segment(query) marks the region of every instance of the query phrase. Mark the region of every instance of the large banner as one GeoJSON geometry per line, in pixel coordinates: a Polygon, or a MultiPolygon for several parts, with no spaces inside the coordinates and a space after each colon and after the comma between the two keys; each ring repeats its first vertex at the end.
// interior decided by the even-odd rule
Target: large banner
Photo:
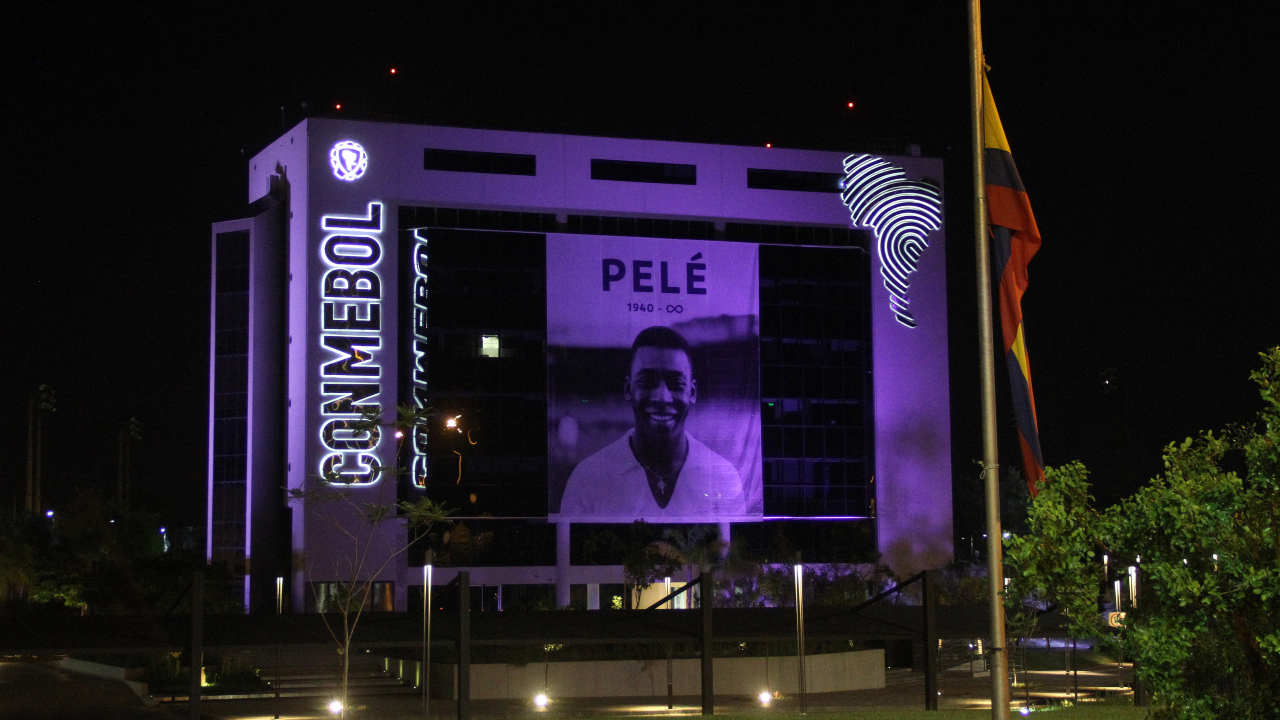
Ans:
{"type": "Polygon", "coordinates": [[[709,241],[552,234],[547,236],[549,515],[558,521],[696,523],[760,520],[763,510],[759,403],[758,246],[751,244],[709,241]]]}

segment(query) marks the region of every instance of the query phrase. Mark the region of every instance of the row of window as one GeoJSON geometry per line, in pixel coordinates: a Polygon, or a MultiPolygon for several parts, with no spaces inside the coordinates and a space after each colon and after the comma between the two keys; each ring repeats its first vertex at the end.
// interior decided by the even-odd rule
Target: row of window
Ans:
{"type": "Polygon", "coordinates": [[[866,380],[856,368],[782,367],[765,365],[761,367],[761,397],[766,398],[801,398],[835,400],[860,400],[866,395],[866,380]]]}
{"type": "MultiPolygon", "coordinates": [[[[438,171],[529,176],[537,176],[537,156],[532,154],[485,152],[426,148],[424,152],[424,169],[438,171]]],[[[697,166],[693,164],[634,161],[595,158],[590,161],[590,175],[593,180],[685,185],[697,185],[697,166]]],[[[840,193],[843,176],[838,173],[752,168],[747,168],[747,188],[805,192],[840,193]]]]}
{"type": "Polygon", "coordinates": [[[867,305],[869,266],[867,253],[840,249],[788,247],[784,245],[761,245],[761,404],[765,514],[788,516],[871,516],[868,500],[872,445],[868,382],[870,354],[867,305]]]}
{"type": "Polygon", "coordinates": [[[834,366],[849,368],[861,367],[863,359],[860,339],[810,339],[765,337],[760,340],[761,363],[768,365],[834,366]]]}
{"type": "Polygon", "coordinates": [[[400,228],[439,228],[537,233],[566,233],[710,240],[716,239],[756,243],[868,249],[870,246],[867,231],[840,227],[725,222],[723,230],[717,230],[713,221],[702,220],[568,214],[564,223],[559,222],[555,214],[457,208],[419,207],[400,207],[400,228]]]}
{"type": "Polygon", "coordinates": [[[863,463],[859,461],[851,461],[812,459],[765,459],[763,470],[766,485],[806,486],[813,487],[849,487],[866,485],[864,474],[865,470],[863,463]]]}
{"type": "MultiPolygon", "coordinates": [[[[546,511],[546,382],[545,329],[546,325],[545,244],[540,236],[433,228],[429,237],[429,270],[430,316],[428,378],[432,404],[442,416],[459,416],[459,432],[434,434],[429,449],[429,479],[432,496],[472,517],[486,513],[510,516],[536,515],[546,511]]],[[[530,223],[540,219],[521,214],[530,223]]],[[[471,219],[503,220],[500,216],[471,219]]],[[[450,211],[438,210],[437,217],[450,211]]]]}
{"type": "Polygon", "coordinates": [[[863,459],[866,454],[866,433],[861,427],[796,427],[765,425],[762,429],[762,453],[765,458],[822,459],[863,459]]]}
{"type": "Polygon", "coordinates": [[[763,425],[807,425],[821,427],[861,427],[864,422],[864,410],[858,399],[849,401],[801,398],[762,400],[761,416],[763,425]]]}
{"type": "Polygon", "coordinates": [[[212,483],[211,515],[212,553],[219,559],[238,560],[244,557],[245,541],[247,440],[248,348],[249,307],[248,294],[250,248],[248,231],[218,233],[215,245],[217,276],[214,312],[215,317],[212,452],[212,483]]]}
{"type": "Polygon", "coordinates": [[[809,485],[783,486],[765,484],[764,499],[767,516],[813,517],[817,516],[848,517],[870,517],[874,515],[873,493],[869,487],[836,487],[809,485]]]}

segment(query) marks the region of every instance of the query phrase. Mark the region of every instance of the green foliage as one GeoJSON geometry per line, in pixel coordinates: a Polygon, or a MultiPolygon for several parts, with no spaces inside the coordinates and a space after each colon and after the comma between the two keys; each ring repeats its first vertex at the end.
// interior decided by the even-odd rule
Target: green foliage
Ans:
{"type": "Polygon", "coordinates": [[[1250,376],[1259,385],[1265,405],[1257,425],[1207,433],[1164,448],[1164,472],[1131,497],[1099,515],[1090,508],[1085,471],[1078,463],[1047,472],[1047,482],[1030,509],[1031,534],[1007,541],[1008,557],[1020,584],[1010,598],[1027,593],[1062,606],[1080,632],[1096,609],[1098,564],[1090,553],[1108,551],[1114,563],[1138,565],[1140,591],[1136,608],[1128,608],[1122,640],[1126,654],[1140,662],[1140,678],[1154,690],[1158,717],[1186,720],[1280,717],[1280,542],[1276,521],[1280,516],[1280,347],[1261,354],[1264,366],[1250,376]]]}
{"type": "Polygon", "coordinates": [[[680,566],[692,566],[702,569],[713,570],[721,564],[727,547],[719,538],[718,528],[710,525],[683,525],[664,528],[661,539],[654,542],[653,547],[661,556],[675,562],[680,566]]]}
{"type": "Polygon", "coordinates": [[[1005,541],[1005,560],[1011,575],[1011,581],[1005,595],[1005,605],[1012,616],[1010,620],[1018,634],[1024,636],[1030,633],[1035,615],[1045,601],[1055,604],[1067,617],[1076,635],[1092,635],[1098,630],[1098,607],[1100,565],[1095,551],[1099,546],[1099,520],[1088,491],[1088,472],[1081,463],[1076,462],[1057,468],[1046,468],[1046,482],[1040,486],[1038,496],[1028,509],[1027,522],[1030,532],[1024,536],[1012,535],[1005,541]]]}
{"type": "Polygon", "coordinates": [[[669,549],[660,544],[657,529],[642,520],[636,520],[629,526],[624,545],[623,563],[625,581],[634,588],[636,602],[638,602],[640,592],[664,577],[669,577],[683,564],[669,553],[669,549]]]}
{"type": "Polygon", "coordinates": [[[114,518],[111,507],[95,490],[78,492],[66,506],[59,509],[55,525],[42,517],[29,518],[22,526],[6,526],[0,532],[0,609],[4,613],[68,613],[100,615],[148,614],[158,616],[189,611],[192,570],[206,567],[205,610],[211,614],[244,612],[240,598],[231,591],[230,569],[221,566],[205,567],[204,558],[193,550],[174,548],[164,553],[158,529],[158,516],[141,510],[114,518]]]}
{"type": "Polygon", "coordinates": [[[36,582],[37,573],[35,550],[13,529],[6,526],[0,529],[0,606],[27,598],[36,582]]]}

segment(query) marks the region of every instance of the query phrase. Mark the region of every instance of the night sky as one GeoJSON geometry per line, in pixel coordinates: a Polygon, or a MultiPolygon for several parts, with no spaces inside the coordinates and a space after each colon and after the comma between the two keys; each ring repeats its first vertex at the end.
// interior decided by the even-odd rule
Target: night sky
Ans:
{"type": "MultiPolygon", "coordinates": [[[[326,115],[473,127],[849,151],[912,143],[945,160],[958,535],[979,528],[974,459],[980,457],[964,4],[931,2],[650,5],[577,4],[574,12],[549,10],[555,4],[418,3],[388,10],[351,9],[328,3],[221,8],[184,4],[133,12],[45,2],[10,19],[4,65],[5,233],[0,394],[0,512],[21,506],[25,473],[27,397],[39,382],[57,388],[59,409],[45,421],[45,506],[59,507],[80,487],[114,494],[117,428],[132,415],[143,421],[144,438],[135,452],[135,499],[175,525],[201,523],[205,494],[210,223],[245,213],[247,159],[305,116],[326,115]]],[[[1095,493],[1104,504],[1128,494],[1160,468],[1160,447],[1203,430],[1251,420],[1261,403],[1247,376],[1261,350],[1280,342],[1280,243],[1270,226],[1278,188],[1275,131],[1280,126],[1269,22],[1263,4],[1117,3],[1087,11],[1078,4],[990,3],[983,9],[990,82],[1045,241],[1031,268],[1024,312],[1045,457],[1050,466],[1080,458],[1094,470],[1095,493]],[[1110,368],[1117,390],[1105,393],[1102,378],[1110,368]]],[[[1003,463],[1019,462],[1001,364],[1003,463]]]]}

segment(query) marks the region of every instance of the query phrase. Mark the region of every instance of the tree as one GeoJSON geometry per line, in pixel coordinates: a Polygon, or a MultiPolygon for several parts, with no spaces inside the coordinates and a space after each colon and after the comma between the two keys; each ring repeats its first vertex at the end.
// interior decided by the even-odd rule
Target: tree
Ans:
{"type": "Polygon", "coordinates": [[[1280,716],[1280,509],[1280,347],[1261,354],[1262,368],[1250,376],[1260,387],[1264,405],[1256,425],[1207,433],[1164,448],[1164,472],[1128,499],[1100,514],[1090,508],[1084,469],[1077,463],[1046,473],[1046,483],[1031,507],[1031,534],[1009,539],[1009,561],[1021,583],[1011,598],[1026,590],[1062,607],[1079,631],[1087,629],[1090,611],[1097,618],[1098,550],[1110,554],[1113,562],[1138,566],[1140,590],[1136,607],[1128,608],[1121,640],[1125,651],[1140,664],[1139,679],[1154,689],[1158,717],[1197,720],[1212,718],[1270,718],[1280,716]]]}
{"type": "Polygon", "coordinates": [[[1009,622],[1029,634],[1034,626],[1034,618],[1047,602],[1053,602],[1070,621],[1073,633],[1090,636],[1098,631],[1098,606],[1100,571],[1097,549],[1101,546],[1098,512],[1091,505],[1093,498],[1088,494],[1087,469],[1079,461],[1056,468],[1046,468],[1046,480],[1040,487],[1040,493],[1027,510],[1028,533],[1024,535],[1011,534],[1005,541],[1005,562],[1012,572],[1005,598],[1005,606],[1014,613],[1009,622]]]}
{"type": "Polygon", "coordinates": [[[38,574],[34,549],[16,532],[8,526],[0,526],[0,611],[11,602],[24,600],[29,596],[38,574]]]}
{"type": "Polygon", "coordinates": [[[166,551],[161,538],[159,516],[141,509],[125,517],[116,517],[111,506],[95,489],[80,490],[57,512],[56,523],[43,517],[28,517],[24,526],[0,529],[0,601],[11,600],[1,611],[65,614],[121,615],[136,614],[164,616],[189,609],[192,570],[205,568],[204,607],[207,613],[243,613],[242,593],[232,593],[230,570],[222,565],[207,566],[203,554],[192,548],[174,547],[166,551]]]}
{"type": "Polygon", "coordinates": [[[632,586],[634,594],[634,606],[638,606],[642,592],[659,579],[672,575],[681,565],[660,543],[656,536],[656,528],[641,520],[636,520],[631,524],[624,546],[623,558],[624,580],[632,586]]]}
{"type": "Polygon", "coordinates": [[[700,571],[706,571],[719,566],[723,561],[727,545],[719,539],[718,527],[711,525],[682,525],[665,528],[662,533],[662,538],[652,543],[659,554],[686,569],[686,582],[692,582],[692,567],[697,567],[700,571]]]}
{"type": "MultiPolygon", "coordinates": [[[[425,496],[414,502],[387,502],[388,485],[394,492],[395,481],[403,472],[400,463],[405,441],[428,422],[433,413],[431,408],[419,410],[402,405],[396,408],[396,420],[383,424],[377,410],[366,411],[359,420],[349,421],[348,428],[356,434],[378,432],[384,427],[392,429],[397,439],[395,463],[374,468],[374,478],[379,489],[375,502],[358,501],[353,487],[336,473],[318,479],[323,486],[318,489],[290,489],[291,498],[311,507],[313,513],[332,528],[347,550],[328,571],[341,579],[328,585],[333,589],[322,598],[314,583],[309,582],[322,619],[336,646],[342,661],[340,700],[344,717],[348,706],[350,657],[352,645],[361,617],[371,601],[373,583],[395,558],[406,552],[414,542],[428,534],[434,524],[444,522],[453,511],[425,496]],[[415,535],[408,541],[396,540],[388,553],[377,552],[378,538],[387,535],[385,525],[402,521],[415,535]],[[324,610],[336,611],[339,620],[333,622],[324,610]]],[[[309,560],[305,565],[310,581],[312,569],[309,560]]]]}

